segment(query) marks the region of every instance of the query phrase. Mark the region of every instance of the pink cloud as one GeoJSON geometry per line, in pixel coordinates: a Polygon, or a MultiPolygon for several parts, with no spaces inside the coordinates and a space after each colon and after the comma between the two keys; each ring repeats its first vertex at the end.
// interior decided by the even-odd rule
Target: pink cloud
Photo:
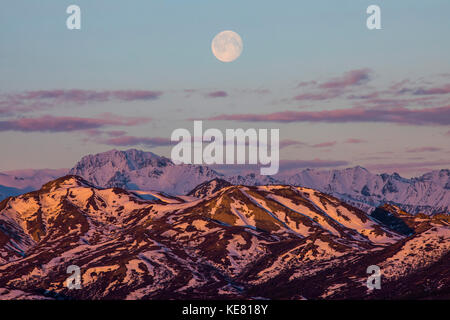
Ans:
{"type": "Polygon", "coordinates": [[[299,141],[288,139],[284,139],[286,140],[281,140],[279,144],[280,149],[285,148],[291,146],[297,145],[298,146],[305,145],[305,143],[299,141]]]}
{"type": "MultiPolygon", "coordinates": [[[[341,77],[329,80],[319,85],[318,88],[327,90],[323,92],[310,92],[299,94],[292,99],[299,101],[303,101],[307,100],[312,101],[319,101],[332,99],[340,96],[344,93],[346,88],[353,86],[360,85],[369,81],[371,69],[361,69],[359,70],[353,70],[346,73],[341,77]]],[[[316,85],[316,81],[310,81],[308,82],[301,82],[297,87],[303,87],[307,86],[316,85]]]]}
{"type": "Polygon", "coordinates": [[[410,101],[407,99],[381,99],[377,98],[375,99],[367,99],[367,100],[363,102],[367,105],[371,105],[374,107],[391,107],[389,108],[398,107],[406,107],[410,105],[410,101]]]}
{"type": "Polygon", "coordinates": [[[390,89],[396,91],[400,90],[403,86],[411,82],[411,80],[409,79],[403,79],[405,80],[398,81],[393,84],[389,87],[390,89]]]}
{"type": "Polygon", "coordinates": [[[10,96],[8,97],[20,100],[55,100],[59,102],[76,103],[81,104],[89,102],[103,102],[111,100],[126,101],[153,100],[159,98],[163,93],[159,91],[139,90],[121,90],[105,91],[83,90],[78,89],[64,90],[61,89],[57,90],[44,90],[32,91],[10,96]]]}
{"type": "Polygon", "coordinates": [[[112,91],[111,93],[111,97],[120,101],[140,101],[155,100],[159,98],[163,93],[160,91],[137,90],[118,90],[116,91],[112,91]]]}
{"type": "Polygon", "coordinates": [[[212,98],[223,98],[228,96],[228,93],[224,91],[213,91],[215,92],[211,92],[206,95],[207,97],[212,98]]]}
{"type": "MultiPolygon", "coordinates": [[[[311,160],[280,160],[280,174],[286,174],[286,172],[290,172],[295,173],[296,169],[297,170],[308,168],[332,168],[337,167],[348,166],[350,163],[346,161],[338,160],[325,160],[316,158],[311,160]]],[[[259,170],[260,165],[228,165],[224,164],[222,165],[213,165],[210,167],[217,171],[224,172],[230,174],[242,174],[247,172],[249,173],[254,171],[259,170]]]]}
{"type": "Polygon", "coordinates": [[[376,164],[371,164],[366,166],[369,170],[386,171],[394,172],[397,171],[410,172],[425,171],[429,171],[433,167],[442,167],[450,165],[450,160],[440,160],[436,161],[427,161],[405,162],[398,163],[376,164]]]}
{"type": "Polygon", "coordinates": [[[429,106],[433,105],[434,99],[430,97],[415,97],[417,98],[402,99],[388,98],[380,99],[382,98],[374,99],[369,99],[364,102],[366,106],[370,104],[373,107],[385,107],[392,108],[397,107],[418,106],[416,105],[425,106],[429,106]]]}
{"type": "Polygon", "coordinates": [[[346,98],[350,99],[365,99],[363,100],[370,99],[376,99],[380,96],[381,92],[374,92],[365,94],[357,95],[351,95],[346,98]]]}
{"type": "Polygon", "coordinates": [[[11,120],[0,121],[0,131],[10,131],[33,132],[66,132],[96,129],[108,126],[133,126],[149,122],[151,118],[139,118],[118,116],[110,114],[104,114],[97,118],[65,117],[58,117],[47,115],[34,118],[23,118],[11,120]]]}
{"type": "MultiPolygon", "coordinates": [[[[450,93],[450,84],[442,85],[436,85],[429,87],[424,87],[414,88],[413,85],[429,85],[433,82],[426,82],[422,79],[414,81],[407,79],[402,81],[391,84],[387,89],[365,93],[351,94],[345,97],[350,100],[363,101],[364,105],[357,103],[353,105],[356,107],[381,107],[385,108],[402,107],[431,106],[437,103],[446,105],[449,101],[438,101],[436,95],[444,95],[450,93]],[[399,95],[410,95],[415,97],[398,99],[399,95]],[[410,87],[403,87],[408,84],[410,87]]],[[[292,99],[299,101],[323,101],[338,98],[352,90],[352,87],[367,83],[371,78],[371,69],[361,69],[347,72],[343,76],[326,81],[315,87],[323,90],[301,93],[292,99]]],[[[299,87],[310,85],[313,82],[302,82],[299,87]]]]}
{"type": "Polygon", "coordinates": [[[105,133],[110,136],[115,137],[122,136],[126,134],[126,131],[120,130],[113,130],[111,131],[106,131],[105,133]]]}
{"type": "Polygon", "coordinates": [[[313,93],[306,93],[295,96],[293,99],[299,101],[306,101],[304,100],[311,101],[318,101],[332,99],[337,97],[341,95],[342,93],[343,92],[333,91],[327,91],[329,92],[313,93]]]}
{"type": "Polygon", "coordinates": [[[220,115],[208,118],[207,120],[224,120],[254,122],[279,122],[283,123],[298,122],[314,122],[337,123],[360,122],[380,122],[413,125],[450,125],[450,106],[444,107],[427,108],[419,109],[397,108],[376,109],[356,108],[341,109],[320,111],[285,111],[266,114],[248,114],[220,115]]]}
{"type": "Polygon", "coordinates": [[[350,164],[349,162],[340,160],[330,160],[315,159],[311,160],[280,160],[280,170],[282,171],[299,169],[308,168],[326,168],[346,166],[350,164]]]}
{"type": "Polygon", "coordinates": [[[172,144],[171,140],[166,138],[158,137],[144,137],[124,136],[119,136],[121,137],[112,138],[104,140],[98,141],[98,142],[109,145],[118,146],[130,146],[143,145],[152,147],[161,146],[168,146],[172,144]]]}
{"type": "Polygon", "coordinates": [[[264,95],[269,94],[271,91],[269,89],[263,88],[259,88],[255,89],[239,89],[238,92],[245,94],[249,94],[264,95]]]}
{"type": "Polygon", "coordinates": [[[420,147],[416,148],[410,148],[406,150],[406,152],[411,153],[429,152],[433,152],[442,151],[442,148],[432,147],[420,147]]]}
{"type": "Polygon", "coordinates": [[[85,131],[86,134],[90,136],[102,136],[104,135],[112,137],[122,136],[126,134],[126,131],[120,130],[114,130],[104,131],[97,129],[89,129],[85,131]]]}
{"type": "Polygon", "coordinates": [[[370,80],[370,76],[371,70],[366,68],[365,69],[353,70],[346,73],[342,76],[323,83],[318,87],[328,89],[344,88],[350,86],[360,85],[366,83],[370,80]]]}
{"type": "Polygon", "coordinates": [[[336,145],[337,142],[335,141],[331,141],[329,142],[325,142],[317,144],[311,145],[311,147],[316,148],[320,148],[331,147],[335,145],[336,145]]]}
{"type": "Polygon", "coordinates": [[[297,86],[299,89],[299,87],[303,87],[308,86],[315,85],[318,83],[315,81],[302,81],[304,82],[300,82],[297,86]]]}
{"type": "Polygon", "coordinates": [[[346,140],[345,139],[345,143],[353,144],[366,143],[367,141],[362,139],[354,138],[350,138],[346,140]]]}
{"type": "Polygon", "coordinates": [[[450,92],[450,84],[446,84],[446,85],[440,87],[436,87],[426,88],[427,89],[422,88],[418,89],[413,92],[414,95],[436,95],[449,94],[450,92]]]}
{"type": "Polygon", "coordinates": [[[89,103],[102,103],[110,101],[128,102],[135,101],[146,101],[158,99],[163,93],[160,91],[138,90],[120,90],[106,91],[84,90],[75,89],[69,90],[57,89],[59,90],[44,90],[30,91],[13,94],[5,94],[0,96],[0,115],[8,115],[45,109],[66,104],[70,104],[83,105],[89,103]]]}

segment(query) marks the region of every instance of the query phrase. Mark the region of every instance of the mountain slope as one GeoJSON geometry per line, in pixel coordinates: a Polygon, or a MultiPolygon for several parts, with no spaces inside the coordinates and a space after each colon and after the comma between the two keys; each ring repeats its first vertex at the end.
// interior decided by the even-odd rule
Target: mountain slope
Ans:
{"type": "Polygon", "coordinates": [[[256,174],[225,176],[205,166],[184,165],[176,166],[169,159],[145,152],[132,149],[125,151],[112,150],[108,152],[84,157],[69,173],[81,176],[102,187],[108,187],[115,186],[127,189],[156,190],[174,194],[185,194],[201,183],[217,178],[225,180],[234,185],[257,185],[282,184],[312,188],[332,195],[367,212],[371,211],[377,207],[386,203],[397,205],[407,212],[432,214],[439,213],[450,213],[450,170],[433,171],[416,178],[406,179],[396,174],[374,174],[361,167],[357,167],[338,170],[321,171],[308,169],[292,175],[263,176],[256,174]]]}
{"type": "Polygon", "coordinates": [[[336,170],[322,171],[309,169],[303,170],[293,175],[285,176],[281,174],[274,177],[275,182],[267,182],[265,177],[253,174],[245,176],[231,177],[227,179],[231,182],[248,185],[273,184],[285,184],[312,188],[332,195],[367,212],[371,211],[377,207],[386,203],[396,205],[404,210],[414,214],[419,213],[433,214],[438,213],[450,213],[450,170],[433,171],[416,178],[406,179],[395,173],[391,175],[387,174],[373,174],[363,167],[358,167],[336,170]]]}
{"type": "Polygon", "coordinates": [[[57,170],[49,169],[29,169],[27,170],[20,170],[0,172],[0,201],[10,196],[16,196],[30,191],[39,189],[44,183],[64,175],[68,172],[68,169],[55,169],[57,170]]]}
{"type": "Polygon", "coordinates": [[[343,170],[334,170],[326,172],[317,172],[310,170],[305,170],[291,178],[289,183],[295,183],[317,189],[323,192],[330,193],[342,199],[346,199],[355,204],[368,204],[374,207],[387,203],[394,204],[411,213],[435,213],[450,212],[450,189],[445,187],[450,181],[450,170],[435,171],[417,178],[407,179],[403,178],[397,174],[373,174],[361,167],[356,167],[343,170]]]}
{"type": "Polygon", "coordinates": [[[232,186],[230,185],[232,184],[225,180],[219,178],[215,178],[215,179],[210,180],[200,184],[193,189],[186,195],[191,196],[198,198],[204,198],[209,196],[225,187],[232,186]]]}
{"type": "Polygon", "coordinates": [[[69,174],[78,175],[95,184],[102,187],[117,187],[134,190],[155,190],[170,193],[174,195],[185,194],[204,181],[221,176],[220,174],[205,166],[183,165],[174,165],[170,159],[158,156],[150,152],[145,152],[134,149],[123,151],[114,150],[94,155],[89,155],[84,157],[70,170],[69,174]]]}
{"type": "MultiPolygon", "coordinates": [[[[279,184],[311,188],[334,196],[366,212],[371,212],[376,208],[386,203],[397,206],[406,211],[413,214],[422,213],[429,214],[450,213],[450,170],[446,169],[427,173],[419,177],[408,179],[404,178],[397,174],[374,174],[361,167],[323,171],[307,169],[288,175],[281,173],[274,176],[263,176],[254,173],[228,176],[220,173],[206,166],[192,165],[174,165],[171,160],[148,152],[131,149],[124,151],[112,150],[107,152],[85,156],[70,170],[70,174],[78,175],[90,182],[100,187],[117,187],[130,190],[152,191],[160,191],[167,194],[178,195],[190,193],[198,185],[214,179],[219,179],[235,185],[275,185],[279,184]]],[[[66,173],[60,170],[52,172],[36,170],[32,173],[6,173],[0,174],[0,200],[9,196],[13,196],[37,189],[44,183],[66,173]]]]}
{"type": "MultiPolygon", "coordinates": [[[[449,227],[446,220],[432,220],[425,216],[428,222],[408,236],[397,233],[358,209],[350,206],[333,197],[312,189],[280,185],[274,186],[227,186],[201,199],[182,197],[165,202],[162,195],[144,199],[141,195],[118,188],[100,189],[80,177],[71,175],[47,183],[40,190],[4,200],[0,204],[0,299],[17,298],[131,299],[246,298],[257,297],[290,299],[302,296],[311,299],[351,296],[370,298],[376,296],[365,288],[361,270],[374,262],[382,265],[393,274],[398,271],[400,277],[415,277],[424,267],[433,269],[435,274],[440,273],[439,261],[449,253],[449,227]],[[67,269],[70,265],[80,266],[83,289],[79,290],[66,289],[67,269]],[[403,270],[396,259],[407,255],[410,268],[403,270]],[[347,274],[345,288],[338,287],[341,274],[347,274]]],[[[448,278],[445,272],[429,287],[429,294],[437,294],[448,289],[448,278]]],[[[386,285],[399,279],[390,276],[386,285]]],[[[402,297],[408,293],[404,291],[396,297],[402,297]]],[[[416,292],[420,287],[408,287],[416,292]]]]}

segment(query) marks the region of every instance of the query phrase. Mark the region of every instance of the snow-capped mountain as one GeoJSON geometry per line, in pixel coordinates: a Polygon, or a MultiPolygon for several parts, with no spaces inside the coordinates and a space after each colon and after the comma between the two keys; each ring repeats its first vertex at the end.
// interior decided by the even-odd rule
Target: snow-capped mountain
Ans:
{"type": "MultiPolygon", "coordinates": [[[[225,175],[207,166],[195,165],[175,165],[170,159],[147,152],[132,149],[124,151],[112,150],[107,152],[85,156],[70,170],[70,174],[78,175],[97,186],[102,187],[120,187],[128,190],[159,191],[174,195],[185,195],[198,185],[214,179],[220,179],[235,185],[266,185],[285,184],[295,186],[309,187],[334,196],[367,212],[371,212],[377,207],[387,203],[398,206],[407,212],[433,214],[450,212],[450,170],[446,169],[427,173],[419,177],[408,179],[404,178],[397,174],[375,174],[359,166],[353,168],[330,170],[316,170],[310,169],[302,170],[295,174],[285,175],[281,173],[275,176],[264,176],[254,173],[242,175],[225,175]]],[[[48,181],[66,173],[62,170],[52,172],[35,170],[33,174],[27,176],[10,173],[0,175],[0,200],[8,196],[21,194],[31,190],[35,190],[48,181]]]]}
{"type": "Polygon", "coordinates": [[[391,229],[388,221],[379,216],[375,218],[333,197],[309,188],[282,185],[264,186],[224,186],[202,198],[176,197],[167,198],[160,194],[134,193],[118,188],[100,189],[80,177],[71,175],[49,182],[39,190],[4,200],[0,204],[0,299],[198,299],[248,298],[291,299],[303,297],[309,299],[336,298],[425,298],[449,295],[450,271],[444,262],[449,257],[450,231],[448,215],[440,217],[417,217],[392,211],[399,219],[404,219],[412,231],[408,234],[391,229]],[[383,269],[383,290],[367,290],[367,267],[376,264],[383,269]],[[67,268],[72,265],[80,267],[82,289],[72,291],[66,287],[67,268]]]}
{"type": "Polygon", "coordinates": [[[226,176],[205,166],[185,165],[175,165],[168,159],[149,152],[145,152],[132,149],[125,151],[114,150],[100,154],[85,156],[69,173],[79,175],[101,187],[117,186],[127,189],[158,190],[173,194],[185,194],[201,183],[216,178],[226,180],[235,185],[256,185],[285,184],[313,188],[335,196],[351,204],[369,212],[375,208],[386,203],[397,205],[409,212],[414,213],[420,212],[429,214],[445,212],[450,212],[450,170],[433,171],[416,178],[406,179],[397,174],[374,174],[359,166],[347,169],[322,171],[307,169],[292,175],[263,176],[253,173],[245,175],[226,176]]]}
{"type": "Polygon", "coordinates": [[[41,169],[37,170],[33,169],[28,169],[24,170],[20,170],[0,172],[0,201],[7,197],[19,195],[30,191],[39,189],[43,184],[49,181],[65,175],[68,171],[68,169],[41,169]]]}
{"type": "Polygon", "coordinates": [[[283,183],[310,187],[335,196],[366,211],[370,211],[376,207],[387,203],[395,205],[410,213],[425,213],[429,214],[440,213],[450,213],[450,170],[433,171],[416,178],[406,179],[395,173],[391,175],[387,174],[374,174],[361,167],[356,167],[340,170],[321,171],[313,170],[304,170],[292,176],[281,179],[283,183]]]}
{"type": "Polygon", "coordinates": [[[227,177],[228,181],[237,184],[253,185],[268,184],[286,184],[313,188],[332,195],[367,212],[371,212],[377,207],[386,203],[396,205],[409,212],[433,214],[450,212],[450,170],[446,169],[427,173],[419,177],[408,179],[402,177],[398,174],[374,174],[362,167],[358,166],[353,168],[329,170],[317,170],[309,169],[303,170],[293,175],[286,176],[282,174],[275,176],[272,181],[268,181],[266,177],[262,177],[256,174],[252,174],[244,176],[227,177]]]}
{"type": "Polygon", "coordinates": [[[209,196],[223,188],[233,185],[231,183],[225,180],[219,178],[215,178],[215,179],[210,180],[203,183],[199,185],[192,190],[186,195],[191,196],[198,198],[204,198],[209,196]]]}
{"type": "Polygon", "coordinates": [[[174,195],[185,194],[201,183],[208,180],[221,176],[220,174],[211,169],[206,166],[184,165],[175,165],[170,159],[156,155],[150,152],[146,152],[134,149],[124,151],[113,150],[95,155],[89,155],[84,157],[70,170],[69,174],[78,175],[100,187],[118,187],[126,189],[149,190],[156,190],[170,193],[174,195]]]}

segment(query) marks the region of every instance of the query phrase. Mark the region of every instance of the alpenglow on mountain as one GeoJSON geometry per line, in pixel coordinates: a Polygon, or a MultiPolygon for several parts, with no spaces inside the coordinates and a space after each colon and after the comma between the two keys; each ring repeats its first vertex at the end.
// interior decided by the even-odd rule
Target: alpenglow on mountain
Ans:
{"type": "Polygon", "coordinates": [[[374,174],[359,166],[352,168],[323,171],[310,169],[302,170],[294,175],[285,175],[281,173],[273,177],[263,176],[257,174],[235,175],[231,176],[220,173],[206,166],[192,165],[174,165],[170,159],[158,156],[152,153],[133,149],[125,151],[114,150],[99,154],[86,156],[70,170],[70,174],[78,175],[95,184],[102,187],[120,187],[125,189],[156,190],[178,195],[187,193],[200,184],[215,178],[219,178],[236,185],[254,185],[283,184],[313,188],[337,197],[365,211],[371,211],[376,207],[387,203],[396,205],[410,213],[425,213],[429,214],[450,212],[450,170],[433,171],[416,178],[406,179],[397,174],[374,174]]]}
{"type": "Polygon", "coordinates": [[[125,151],[112,150],[94,155],[89,155],[84,157],[70,170],[69,174],[77,175],[98,186],[103,187],[118,187],[131,190],[135,189],[142,190],[154,190],[161,191],[173,194],[185,194],[201,183],[221,175],[206,166],[186,165],[175,165],[170,159],[156,155],[150,152],[146,152],[134,149],[125,151]]]}
{"type": "MultiPolygon", "coordinates": [[[[174,195],[185,195],[201,184],[214,179],[219,184],[226,182],[236,185],[268,185],[281,184],[313,188],[336,197],[367,212],[371,212],[380,205],[389,204],[395,205],[409,213],[420,213],[433,214],[450,212],[450,169],[432,171],[415,178],[407,179],[397,174],[374,174],[359,166],[353,168],[329,170],[299,170],[296,174],[290,175],[262,176],[256,173],[250,173],[239,175],[227,175],[207,166],[197,165],[176,165],[169,159],[155,154],[134,149],[123,151],[113,150],[83,157],[71,170],[53,170],[50,175],[48,170],[42,172],[38,170],[0,173],[0,199],[37,189],[48,181],[68,173],[80,176],[98,187],[118,187],[129,190],[159,191],[174,195]]],[[[195,190],[196,193],[207,192],[204,188],[195,190]]]]}
{"type": "Polygon", "coordinates": [[[119,188],[98,188],[77,176],[66,176],[47,183],[39,190],[0,201],[0,299],[263,299],[449,299],[450,270],[448,266],[450,237],[449,215],[410,215],[393,206],[377,208],[376,218],[333,197],[310,188],[279,185],[265,186],[218,186],[217,181],[196,190],[217,190],[202,198],[190,197],[169,198],[154,192],[150,198],[119,188]],[[383,271],[383,290],[367,290],[367,268],[377,264],[383,271]],[[66,287],[67,268],[72,265],[80,266],[82,290],[71,290],[66,287]]]}

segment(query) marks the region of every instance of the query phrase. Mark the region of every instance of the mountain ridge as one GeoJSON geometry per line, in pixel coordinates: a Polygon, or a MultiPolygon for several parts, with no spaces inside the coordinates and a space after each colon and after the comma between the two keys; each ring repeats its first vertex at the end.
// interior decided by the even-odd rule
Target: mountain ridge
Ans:
{"type": "MultiPolygon", "coordinates": [[[[262,176],[255,173],[250,173],[243,175],[226,175],[207,166],[197,165],[174,165],[170,159],[152,153],[134,149],[124,151],[114,150],[83,157],[68,173],[81,176],[92,183],[100,187],[118,187],[130,190],[148,190],[159,191],[176,196],[185,195],[201,184],[214,179],[220,179],[235,185],[262,185],[285,184],[313,188],[337,197],[342,200],[367,212],[371,212],[377,207],[386,203],[398,206],[407,212],[414,213],[438,214],[450,212],[450,170],[444,169],[431,171],[420,176],[408,179],[402,177],[398,174],[375,174],[360,166],[351,168],[327,170],[305,169],[290,175],[262,176]]],[[[0,176],[0,199],[12,195],[16,195],[38,188],[36,181],[28,185],[26,189],[15,189],[15,185],[11,182],[22,177],[8,176],[3,181],[10,181],[2,187],[2,179],[0,176]]],[[[45,176],[47,180],[41,179],[39,186],[50,180],[50,176],[45,176]]]]}
{"type": "Polygon", "coordinates": [[[70,175],[49,182],[39,190],[0,201],[0,299],[70,299],[250,299],[255,296],[270,299],[287,299],[301,296],[308,299],[381,298],[391,295],[395,298],[406,298],[419,292],[427,292],[422,296],[448,294],[449,270],[440,262],[448,255],[450,240],[449,220],[407,216],[417,227],[411,235],[401,234],[378,222],[369,215],[331,196],[312,189],[285,185],[269,186],[226,186],[202,198],[171,202],[143,199],[131,192],[116,187],[100,189],[78,176],[70,175]],[[383,286],[398,288],[392,291],[372,292],[365,287],[365,267],[375,263],[383,268],[383,286]],[[65,284],[69,264],[79,266],[81,271],[82,290],[69,290],[65,284]],[[431,283],[424,283],[421,277],[423,268],[432,268],[437,275],[431,283]]]}

